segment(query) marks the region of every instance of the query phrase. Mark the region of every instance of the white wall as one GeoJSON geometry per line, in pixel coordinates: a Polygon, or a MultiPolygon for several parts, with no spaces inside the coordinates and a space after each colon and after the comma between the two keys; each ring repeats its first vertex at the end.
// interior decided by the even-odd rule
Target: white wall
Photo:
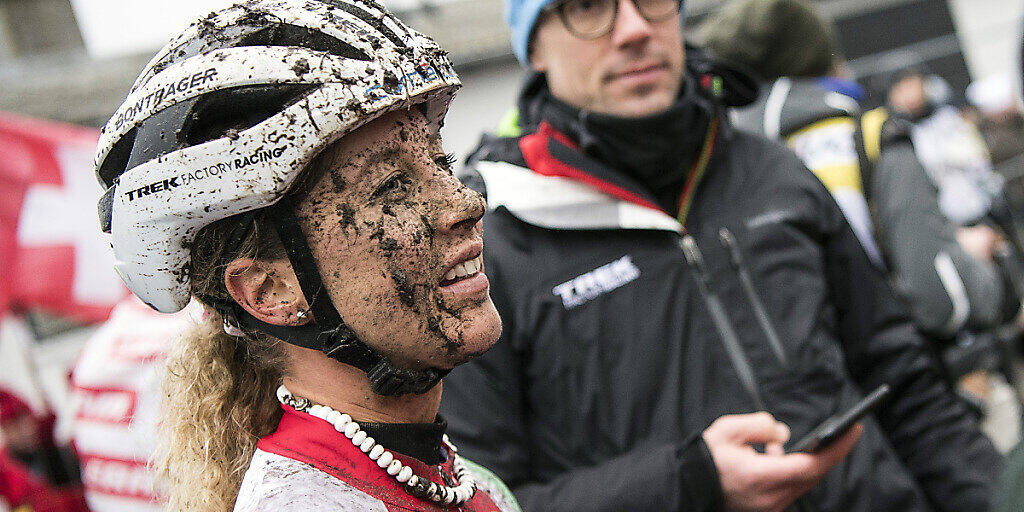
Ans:
{"type": "Polygon", "coordinates": [[[459,72],[464,84],[450,108],[442,134],[445,150],[456,154],[461,159],[476,146],[482,132],[494,130],[504,113],[515,104],[516,98],[524,72],[517,61],[511,60],[503,63],[459,72]]]}
{"type": "MultiPolygon", "coordinates": [[[[152,52],[164,45],[172,35],[180,31],[196,18],[238,2],[236,0],[70,0],[88,52],[95,59],[111,58],[152,52]]],[[[383,0],[384,4],[394,10],[412,9],[445,3],[452,0],[383,0]]]]}
{"type": "Polygon", "coordinates": [[[950,8],[954,18],[970,72],[975,80],[1002,73],[1012,72],[1018,75],[1022,33],[1024,26],[1024,0],[949,0],[950,8]]]}
{"type": "Polygon", "coordinates": [[[163,46],[173,34],[189,24],[196,17],[234,3],[234,0],[182,0],[166,1],[144,0],[71,0],[88,53],[95,59],[110,58],[150,52],[163,46]]]}

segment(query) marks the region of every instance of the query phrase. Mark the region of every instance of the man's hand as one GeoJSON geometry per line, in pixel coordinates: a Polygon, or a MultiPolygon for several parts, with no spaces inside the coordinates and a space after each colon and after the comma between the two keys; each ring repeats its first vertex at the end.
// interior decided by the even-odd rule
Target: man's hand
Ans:
{"type": "Polygon", "coordinates": [[[789,439],[790,431],[786,425],[777,421],[769,413],[762,412],[753,414],[721,416],[704,431],[703,438],[711,453],[718,472],[725,500],[725,510],[732,512],[780,512],[800,496],[808,491],[834,466],[845,457],[861,435],[863,429],[859,424],[830,446],[814,454],[800,453],[784,454],[783,444],[789,439]],[[765,454],[756,452],[751,444],[765,444],[765,454]]]}
{"type": "Polygon", "coordinates": [[[959,245],[970,255],[982,261],[991,262],[997,245],[1001,242],[1002,238],[1000,234],[989,226],[983,225],[979,225],[971,227],[962,227],[957,229],[956,236],[959,245]]]}

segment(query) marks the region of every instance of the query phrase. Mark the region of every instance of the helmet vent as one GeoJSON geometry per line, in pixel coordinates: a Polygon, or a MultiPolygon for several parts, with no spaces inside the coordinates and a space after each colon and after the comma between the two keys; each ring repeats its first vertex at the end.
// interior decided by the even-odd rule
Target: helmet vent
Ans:
{"type": "Polygon", "coordinates": [[[328,4],[344,11],[349,14],[358,18],[371,26],[398,47],[405,48],[406,46],[405,42],[400,38],[388,27],[383,23],[382,19],[377,17],[366,11],[347,2],[335,0],[324,0],[324,3],[328,4]]]}
{"type": "Polygon", "coordinates": [[[299,26],[287,24],[271,24],[266,27],[245,36],[232,47],[255,46],[287,46],[300,47],[316,51],[321,51],[341,57],[363,61],[370,61],[371,57],[363,51],[345,42],[330,36],[322,32],[299,26]]]}
{"type": "Polygon", "coordinates": [[[252,11],[243,24],[229,26],[218,32],[208,31],[197,38],[182,45],[175,51],[169,53],[146,70],[132,90],[143,86],[156,75],[168,67],[186,59],[220,49],[255,46],[291,46],[326,52],[338,56],[364,61],[373,59],[363,51],[345,42],[316,30],[285,23],[270,21],[252,11]]]}
{"type": "Polygon", "coordinates": [[[279,113],[302,98],[320,84],[275,84],[237,87],[213,92],[168,107],[155,113],[138,126],[131,130],[116,143],[104,161],[98,174],[108,188],[121,174],[132,168],[180,149],[197,145],[247,129],[279,113]]]}
{"type": "Polygon", "coordinates": [[[98,171],[99,178],[101,179],[105,187],[110,187],[113,183],[126,169],[128,161],[132,151],[137,132],[137,128],[132,128],[115,143],[111,148],[98,171]]]}
{"type": "Polygon", "coordinates": [[[181,129],[184,147],[188,147],[226,136],[231,137],[234,132],[245,130],[279,113],[302,98],[310,91],[318,87],[318,84],[276,84],[267,86],[262,85],[231,88],[206,94],[196,103],[181,129]]]}

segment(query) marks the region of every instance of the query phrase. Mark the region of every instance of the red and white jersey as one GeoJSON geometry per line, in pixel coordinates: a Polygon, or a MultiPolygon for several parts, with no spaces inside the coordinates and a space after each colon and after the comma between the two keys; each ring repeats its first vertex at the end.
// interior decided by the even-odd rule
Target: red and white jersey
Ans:
{"type": "Polygon", "coordinates": [[[72,401],[75,413],[72,436],[81,464],[83,482],[89,506],[93,512],[158,512],[163,501],[156,487],[149,462],[157,446],[156,426],[161,402],[160,388],[167,355],[174,342],[192,329],[202,312],[201,306],[194,303],[180,313],[172,315],[158,314],[132,295],[117,305],[108,321],[97,330],[82,350],[72,376],[72,401]]]}
{"type": "MultiPolygon", "coordinates": [[[[520,512],[518,504],[506,486],[489,471],[465,460],[479,488],[472,498],[460,507],[448,507],[417,498],[406,492],[401,485],[328,423],[310,415],[285,407],[285,413],[276,432],[260,440],[244,479],[234,508],[235,512],[291,511],[300,512],[385,512],[408,511],[443,512],[458,510],[462,512],[520,512]]],[[[451,452],[444,463],[431,467],[416,459],[395,453],[395,458],[413,469],[415,474],[442,485],[451,485],[455,480],[451,452]]]]}

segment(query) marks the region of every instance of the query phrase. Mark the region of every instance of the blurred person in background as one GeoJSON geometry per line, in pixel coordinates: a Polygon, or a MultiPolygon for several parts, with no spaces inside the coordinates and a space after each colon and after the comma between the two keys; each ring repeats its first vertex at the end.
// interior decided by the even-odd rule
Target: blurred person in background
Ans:
{"type": "Polygon", "coordinates": [[[1000,225],[1011,242],[1019,248],[1024,248],[1024,117],[1021,113],[1017,79],[1010,73],[990,76],[972,83],[966,90],[966,97],[972,106],[964,111],[965,117],[978,127],[991,157],[993,168],[1003,181],[1001,202],[998,197],[994,209],[1003,217],[1000,225]]]}
{"type": "MultiPolygon", "coordinates": [[[[1005,467],[1000,479],[1000,484],[994,512],[1018,512],[1024,509],[1024,440],[1007,456],[1005,467]]],[[[1019,78],[1017,85],[1016,94],[1024,98],[1024,90],[1022,86],[1024,82],[1024,29],[1019,33],[1021,42],[1017,61],[1019,78]]]]}
{"type": "Polygon", "coordinates": [[[986,143],[994,169],[1006,180],[1021,177],[1024,173],[1024,119],[1021,113],[1016,78],[1008,73],[986,77],[970,84],[966,91],[966,97],[974,109],[972,122],[976,124],[986,143]]]}
{"type": "Polygon", "coordinates": [[[25,401],[12,391],[0,388],[0,439],[4,443],[0,452],[0,478],[9,490],[6,500],[16,506],[20,500],[30,506],[29,510],[47,510],[73,512],[88,512],[81,485],[77,461],[73,452],[68,448],[58,446],[53,437],[53,426],[56,418],[51,414],[39,417],[25,401]]]}
{"type": "Polygon", "coordinates": [[[160,389],[168,355],[174,344],[201,321],[202,307],[193,302],[184,312],[172,315],[158,314],[132,295],[116,306],[109,319],[86,342],[73,370],[71,386],[71,400],[74,412],[72,439],[81,463],[84,489],[92,512],[160,511],[165,500],[150,464],[158,445],[157,423],[163,396],[160,389]]]}
{"type": "MultiPolygon", "coordinates": [[[[451,373],[442,407],[466,451],[487,464],[511,485],[527,511],[713,510],[782,510],[799,493],[766,497],[757,490],[792,486],[779,459],[725,455],[742,452],[704,429],[721,414],[768,410],[798,438],[831,414],[851,406],[865,391],[887,382],[895,389],[893,398],[865,420],[863,435],[847,457],[796,503],[799,508],[820,511],[987,511],[1001,459],[964,405],[950,392],[930,353],[879,268],[870,259],[827,190],[786,147],[733,129],[725,107],[751,102],[756,94],[742,74],[716,65],[696,51],[684,51],[679,2],[652,0],[513,0],[507,6],[514,48],[521,63],[532,70],[517,104],[495,136],[485,136],[462,178],[488,195],[485,263],[505,329],[493,350],[451,373]]],[[[732,442],[759,443],[758,436],[732,436],[732,442]]]]}
{"type": "MultiPolygon", "coordinates": [[[[886,98],[886,104],[890,113],[909,122],[911,126],[910,133],[915,153],[938,190],[938,203],[942,212],[959,226],[968,227],[975,226],[989,211],[994,199],[1000,192],[1002,181],[993,171],[988,151],[978,129],[960,114],[957,108],[928,93],[928,69],[922,64],[910,64],[883,75],[878,80],[886,98]]],[[[998,237],[991,232],[985,235],[972,234],[962,238],[968,251],[981,258],[990,258],[998,237]]]]}
{"type": "MultiPolygon", "coordinates": [[[[990,227],[962,228],[948,219],[939,208],[936,188],[915,153],[909,123],[889,117],[885,108],[863,113],[859,105],[864,93],[857,83],[846,77],[833,26],[801,0],[743,0],[731,3],[708,19],[696,37],[717,57],[750,70],[766,85],[756,104],[732,112],[738,128],[786,143],[833,194],[868,254],[888,273],[918,327],[946,349],[959,337],[994,329],[1014,319],[1020,303],[992,260],[992,247],[976,247],[995,243],[999,235],[990,227]],[[975,237],[989,237],[975,244],[975,237]]],[[[984,408],[992,421],[985,422],[986,431],[1005,452],[1018,442],[1020,407],[1004,378],[988,372],[997,368],[998,353],[979,344],[978,349],[985,348],[985,358],[976,353],[969,358],[956,351],[955,376],[972,399],[990,399],[984,408]]]]}
{"type": "Polygon", "coordinates": [[[377,2],[362,0],[249,0],[208,15],[179,33],[146,66],[129,96],[104,128],[97,150],[96,172],[107,191],[98,208],[121,275],[129,289],[157,311],[178,313],[194,298],[206,307],[203,322],[176,343],[168,359],[158,467],[167,480],[168,510],[191,512],[324,511],[416,511],[517,512],[516,500],[492,473],[462,458],[447,437],[445,419],[437,415],[444,377],[452,368],[489,349],[498,338],[501,325],[480,266],[483,199],[458,181],[442,148],[439,132],[449,105],[461,83],[444,51],[432,40],[411,29],[377,2]]]}
{"type": "MultiPolygon", "coordinates": [[[[977,128],[954,106],[932,91],[929,69],[913,54],[904,57],[913,62],[878,77],[889,110],[893,116],[910,123],[909,133],[916,154],[936,190],[939,209],[956,227],[956,237],[962,248],[977,259],[983,261],[998,260],[1007,278],[1006,283],[1019,296],[1023,271],[1021,261],[1024,256],[1024,243],[1020,213],[1010,209],[1007,199],[1020,191],[1019,187],[1008,191],[1011,196],[1004,196],[1004,177],[994,171],[985,141],[977,128]],[[1013,242],[1012,247],[1005,243],[1006,237],[1013,242]]],[[[998,360],[986,355],[986,346],[993,346],[990,333],[979,333],[975,339],[963,338],[946,353],[947,364],[955,371],[969,370],[972,365],[991,366],[998,360]]],[[[972,373],[960,381],[972,396],[987,398],[993,390],[997,396],[1006,396],[993,387],[988,374],[972,373]]]]}

